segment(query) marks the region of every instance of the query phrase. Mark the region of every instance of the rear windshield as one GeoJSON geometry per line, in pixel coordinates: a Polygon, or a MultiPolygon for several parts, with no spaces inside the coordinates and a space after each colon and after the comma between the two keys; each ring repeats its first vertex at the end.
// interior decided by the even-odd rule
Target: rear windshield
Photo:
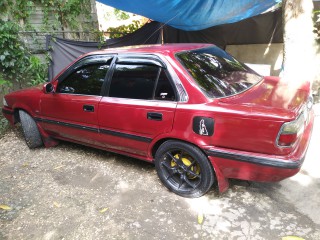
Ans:
{"type": "Polygon", "coordinates": [[[219,98],[234,95],[244,91],[248,89],[259,82],[262,78],[261,76],[242,63],[238,61],[224,51],[215,46],[183,52],[175,54],[177,58],[191,75],[202,90],[209,98],[219,98]]]}

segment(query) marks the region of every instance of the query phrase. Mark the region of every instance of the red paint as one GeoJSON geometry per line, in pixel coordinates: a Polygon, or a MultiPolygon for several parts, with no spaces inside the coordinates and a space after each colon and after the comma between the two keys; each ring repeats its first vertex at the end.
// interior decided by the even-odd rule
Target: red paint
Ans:
{"type": "MultiPolygon", "coordinates": [[[[290,99],[286,99],[279,95],[279,90],[285,87],[278,77],[266,77],[254,87],[242,93],[230,97],[218,99],[211,99],[206,97],[195,83],[193,79],[175,58],[174,53],[210,46],[206,44],[173,44],[138,47],[132,47],[99,51],[90,54],[104,54],[109,53],[128,54],[153,54],[162,59],[170,70],[173,78],[178,79],[188,95],[187,101],[181,102],[175,102],[151,100],[136,100],[98,96],[77,95],[53,93],[44,93],[41,86],[14,92],[4,96],[9,106],[4,108],[4,116],[14,125],[13,112],[22,108],[33,117],[65,123],[64,125],[54,124],[46,122],[37,122],[47,147],[55,145],[54,139],[62,139],[131,156],[148,161],[152,161],[154,157],[154,146],[167,139],[175,139],[188,142],[195,145],[204,150],[215,149],[221,149],[230,153],[249,155],[253,157],[271,158],[294,162],[300,160],[305,155],[310,137],[313,123],[312,109],[309,114],[310,119],[296,144],[290,147],[279,147],[276,143],[277,136],[283,123],[295,120],[300,114],[307,101],[310,92],[307,84],[296,90],[290,99]],[[214,136],[202,136],[194,132],[192,126],[194,116],[209,117],[214,119],[214,136]],[[163,121],[154,121],[147,119],[147,112],[162,113],[163,121]],[[86,112],[82,109],[84,104],[94,106],[95,112],[86,112]],[[87,129],[71,127],[67,124],[83,126],[87,129]],[[102,130],[111,131],[116,134],[102,134],[102,130]],[[138,140],[124,136],[137,136],[142,139],[138,140]],[[123,134],[118,137],[117,133],[123,134]]],[[[291,176],[298,172],[300,168],[292,169],[280,168],[210,156],[209,159],[216,173],[220,191],[225,191],[228,186],[228,178],[236,178],[257,181],[278,181],[291,176]]],[[[57,89],[59,75],[51,82],[57,89]]]]}

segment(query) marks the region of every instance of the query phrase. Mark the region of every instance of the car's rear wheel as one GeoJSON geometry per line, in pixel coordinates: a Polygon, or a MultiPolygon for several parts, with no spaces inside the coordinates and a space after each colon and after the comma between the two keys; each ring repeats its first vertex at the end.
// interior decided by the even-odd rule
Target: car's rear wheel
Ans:
{"type": "Polygon", "coordinates": [[[22,127],[24,136],[27,144],[29,148],[36,148],[42,146],[43,144],[40,133],[38,129],[37,125],[33,118],[27,113],[25,111],[19,110],[19,114],[20,120],[22,127]]]}
{"type": "Polygon", "coordinates": [[[206,155],[197,147],[183,142],[172,140],[170,140],[163,143],[156,152],[155,159],[155,164],[158,175],[160,179],[167,188],[173,192],[181,196],[190,198],[199,197],[205,194],[212,187],[214,180],[214,171],[206,155]]]}

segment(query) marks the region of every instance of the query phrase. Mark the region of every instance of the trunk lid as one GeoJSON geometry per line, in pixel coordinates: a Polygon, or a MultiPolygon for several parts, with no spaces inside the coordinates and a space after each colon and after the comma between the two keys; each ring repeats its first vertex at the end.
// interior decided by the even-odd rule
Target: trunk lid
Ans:
{"type": "Polygon", "coordinates": [[[292,120],[296,118],[301,112],[301,108],[305,105],[308,100],[309,95],[310,91],[309,83],[305,83],[299,87],[293,86],[295,84],[290,85],[281,81],[279,77],[264,77],[264,79],[255,86],[247,91],[243,93],[226,98],[220,99],[219,102],[224,105],[236,105],[239,107],[249,108],[252,115],[258,114],[259,116],[264,115],[268,118],[274,118],[286,120],[292,120]]]}

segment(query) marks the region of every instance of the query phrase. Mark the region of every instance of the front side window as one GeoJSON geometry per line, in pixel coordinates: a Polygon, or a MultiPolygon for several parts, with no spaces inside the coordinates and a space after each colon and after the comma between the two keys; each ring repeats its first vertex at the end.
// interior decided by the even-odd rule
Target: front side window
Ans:
{"type": "Polygon", "coordinates": [[[109,64],[103,63],[99,63],[93,64],[83,66],[77,69],[68,76],[58,85],[57,92],[64,93],[76,94],[91,95],[100,95],[101,89],[106,75],[109,68],[109,64]]]}
{"type": "Polygon", "coordinates": [[[224,51],[214,46],[212,47],[199,49],[183,52],[176,54],[178,60],[193,78],[203,92],[210,98],[219,98],[234,95],[244,91],[256,84],[262,79],[262,77],[246,66],[235,59],[224,51]]]}

